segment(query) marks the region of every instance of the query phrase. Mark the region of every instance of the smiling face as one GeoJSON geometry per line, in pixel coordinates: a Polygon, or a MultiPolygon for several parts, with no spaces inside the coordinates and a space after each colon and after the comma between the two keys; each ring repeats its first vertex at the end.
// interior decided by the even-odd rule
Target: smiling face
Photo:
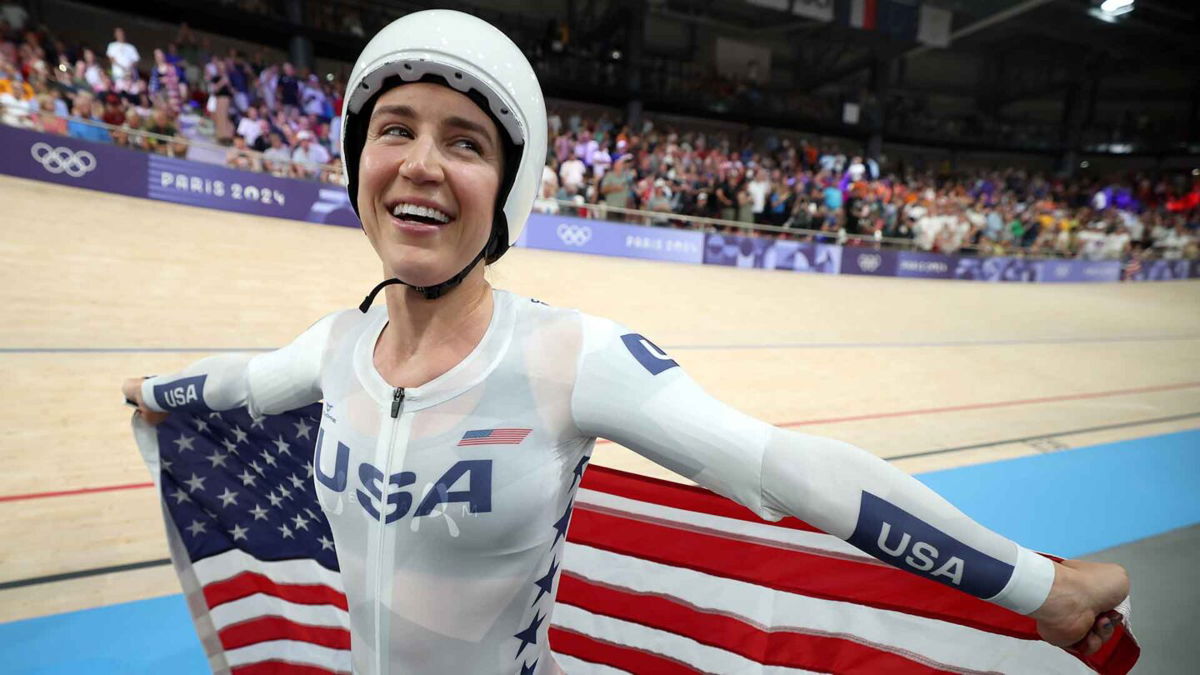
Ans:
{"type": "Polygon", "coordinates": [[[464,95],[445,86],[429,83],[414,83],[393,88],[379,96],[372,111],[359,164],[359,180],[356,198],[363,228],[384,265],[384,273],[421,287],[441,283],[464,268],[483,248],[490,237],[503,163],[499,132],[490,117],[464,95]]]}

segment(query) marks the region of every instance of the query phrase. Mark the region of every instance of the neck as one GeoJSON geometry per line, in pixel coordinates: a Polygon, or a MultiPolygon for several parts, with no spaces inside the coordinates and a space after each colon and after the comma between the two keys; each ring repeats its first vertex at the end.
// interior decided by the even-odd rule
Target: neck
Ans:
{"type": "Polygon", "coordinates": [[[428,300],[412,289],[401,285],[388,286],[384,291],[388,313],[388,322],[375,348],[375,364],[387,381],[395,386],[418,386],[444,373],[465,358],[480,342],[491,320],[493,305],[492,289],[484,277],[484,265],[477,265],[459,286],[440,298],[428,300]]]}

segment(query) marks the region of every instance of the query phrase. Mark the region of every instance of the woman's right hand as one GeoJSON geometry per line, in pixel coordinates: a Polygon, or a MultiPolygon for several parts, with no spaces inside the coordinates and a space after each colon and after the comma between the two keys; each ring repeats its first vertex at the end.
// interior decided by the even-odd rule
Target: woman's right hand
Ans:
{"type": "Polygon", "coordinates": [[[147,378],[130,378],[125,380],[122,386],[122,391],[127,401],[131,401],[135,403],[137,407],[137,413],[148,423],[152,425],[157,425],[163,421],[168,417],[168,413],[155,411],[146,406],[142,396],[142,382],[147,378]]]}

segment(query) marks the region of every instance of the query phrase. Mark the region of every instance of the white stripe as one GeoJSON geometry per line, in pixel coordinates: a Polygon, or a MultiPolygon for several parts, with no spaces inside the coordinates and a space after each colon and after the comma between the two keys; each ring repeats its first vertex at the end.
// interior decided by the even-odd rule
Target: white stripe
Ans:
{"type": "Polygon", "coordinates": [[[243,572],[250,571],[260,573],[278,583],[287,584],[324,584],[342,593],[342,585],[339,573],[325,568],[312,559],[305,559],[278,561],[262,561],[238,549],[234,549],[193,563],[196,575],[201,584],[206,585],[231,578],[243,572]]]}
{"type": "Polygon", "coordinates": [[[830,554],[839,557],[877,563],[875,559],[837,537],[823,533],[797,530],[772,524],[765,521],[753,522],[659,505],[588,489],[580,489],[577,494],[577,504],[596,506],[625,513],[651,518],[696,529],[708,530],[723,536],[736,535],[740,538],[753,540],[768,545],[777,544],[790,549],[800,549],[808,552],[830,554]]]}
{"type": "MultiPolygon", "coordinates": [[[[1062,650],[1040,641],[1020,640],[948,622],[846,602],[818,599],[639,559],[567,542],[563,569],[590,580],[636,592],[668,595],[701,609],[727,615],[765,629],[789,629],[848,637],[856,636],[858,642],[908,655],[921,654],[927,659],[959,669],[1008,672],[1069,673],[1088,672],[1080,662],[1062,650]]],[[[559,605],[556,614],[566,606],[559,605]]]]}
{"type": "Polygon", "coordinates": [[[350,650],[341,650],[324,647],[305,642],[288,640],[275,640],[256,644],[226,651],[226,657],[231,668],[264,661],[279,660],[291,663],[313,665],[340,672],[350,672],[351,668],[350,650]]]}
{"type": "Polygon", "coordinates": [[[267,616],[279,616],[298,623],[314,626],[341,628],[349,630],[349,613],[331,605],[308,605],[292,603],[266,594],[256,594],[220,605],[210,610],[212,621],[218,630],[249,620],[267,616]]]}
{"type": "Polygon", "coordinates": [[[849,18],[849,25],[855,27],[862,28],[865,22],[865,0],[851,0],[849,18]]]}
{"type": "Polygon", "coordinates": [[[795,675],[813,672],[799,669],[780,667],[767,667],[731,652],[702,644],[676,634],[588,612],[569,605],[558,605],[555,610],[553,624],[593,638],[626,646],[669,658],[692,666],[702,672],[733,675],[743,675],[747,673],[770,673],[774,675],[795,675]]]}
{"type": "Polygon", "coordinates": [[[626,671],[621,670],[608,666],[584,661],[565,655],[555,654],[554,657],[566,675],[632,675],[626,671]]]}

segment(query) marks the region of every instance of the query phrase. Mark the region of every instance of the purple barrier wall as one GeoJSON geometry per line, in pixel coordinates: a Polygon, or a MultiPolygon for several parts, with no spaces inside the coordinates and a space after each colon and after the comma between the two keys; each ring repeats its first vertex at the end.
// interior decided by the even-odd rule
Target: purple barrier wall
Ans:
{"type": "Polygon", "coordinates": [[[628,225],[590,219],[533,213],[530,217],[517,245],[530,248],[587,253],[602,255],[649,259],[698,264],[702,262],[704,234],[696,231],[628,225]]]}
{"type": "Polygon", "coordinates": [[[26,178],[132,196],[144,197],[148,156],[104,144],[74,139],[69,137],[48,135],[0,125],[0,173],[26,178]]]}
{"type": "Polygon", "coordinates": [[[840,274],[842,249],[834,245],[735,235],[725,235],[710,233],[705,236],[703,263],[749,268],[775,269],[832,274],[840,274]]]}

